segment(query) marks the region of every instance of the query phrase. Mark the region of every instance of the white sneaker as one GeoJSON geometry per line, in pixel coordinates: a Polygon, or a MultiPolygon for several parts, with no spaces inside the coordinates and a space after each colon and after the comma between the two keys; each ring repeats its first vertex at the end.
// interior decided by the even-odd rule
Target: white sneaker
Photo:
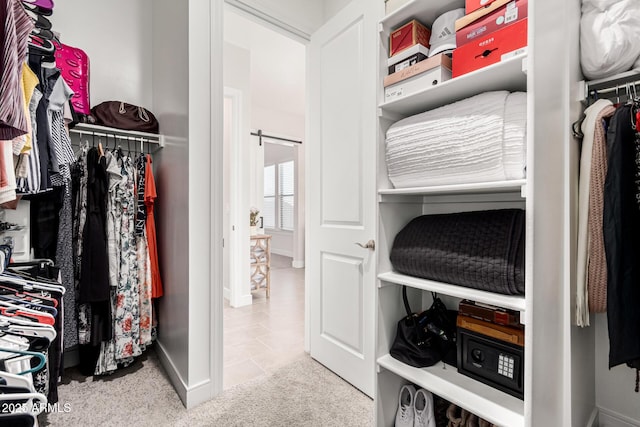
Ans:
{"type": "Polygon", "coordinates": [[[434,411],[433,397],[431,393],[423,389],[419,389],[415,394],[414,399],[414,408],[415,412],[414,419],[414,427],[436,427],[434,411]]]}
{"type": "Polygon", "coordinates": [[[404,385],[401,389],[399,395],[398,409],[396,414],[395,423],[395,427],[414,427],[414,417],[415,413],[414,406],[414,397],[416,393],[416,388],[412,385],[404,385]]]}

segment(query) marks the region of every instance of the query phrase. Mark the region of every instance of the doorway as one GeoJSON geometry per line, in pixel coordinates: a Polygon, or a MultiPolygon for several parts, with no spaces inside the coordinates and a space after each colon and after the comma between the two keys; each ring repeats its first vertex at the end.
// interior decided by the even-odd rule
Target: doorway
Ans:
{"type": "Polygon", "coordinates": [[[262,25],[231,6],[224,5],[224,83],[225,89],[224,164],[224,306],[223,310],[224,338],[224,389],[228,388],[267,374],[302,355],[305,349],[304,238],[305,234],[304,163],[304,145],[292,141],[303,141],[305,133],[305,72],[306,54],[304,45],[262,25]],[[257,235],[269,237],[271,255],[269,261],[270,296],[252,276],[250,242],[256,241],[250,237],[249,213],[252,209],[259,211],[257,235]],[[261,133],[262,137],[251,135],[261,133]]]}

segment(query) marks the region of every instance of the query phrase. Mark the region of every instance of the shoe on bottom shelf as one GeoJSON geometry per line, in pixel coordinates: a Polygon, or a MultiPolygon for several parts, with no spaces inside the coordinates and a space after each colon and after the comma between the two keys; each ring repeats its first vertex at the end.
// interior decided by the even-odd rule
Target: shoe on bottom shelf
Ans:
{"type": "Polygon", "coordinates": [[[414,399],[416,392],[414,385],[405,385],[400,389],[398,407],[395,420],[395,427],[414,427],[414,399]]]}
{"type": "Polygon", "coordinates": [[[423,389],[420,389],[416,392],[414,400],[415,414],[414,427],[436,427],[434,411],[433,397],[431,393],[423,389]]]}

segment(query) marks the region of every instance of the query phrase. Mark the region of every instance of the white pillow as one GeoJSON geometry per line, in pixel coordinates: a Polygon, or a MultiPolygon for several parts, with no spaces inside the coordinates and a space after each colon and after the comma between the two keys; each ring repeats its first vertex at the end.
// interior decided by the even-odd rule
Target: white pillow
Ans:
{"type": "Polygon", "coordinates": [[[580,33],[582,70],[586,78],[590,80],[607,77],[627,71],[631,69],[640,56],[640,1],[634,0],[583,0],[580,33]]]}

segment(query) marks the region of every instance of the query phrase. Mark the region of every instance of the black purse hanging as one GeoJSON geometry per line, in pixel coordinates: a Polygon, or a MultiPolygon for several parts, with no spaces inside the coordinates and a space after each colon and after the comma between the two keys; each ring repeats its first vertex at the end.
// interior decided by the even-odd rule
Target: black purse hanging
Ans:
{"type": "Polygon", "coordinates": [[[390,350],[390,355],[396,359],[408,365],[419,368],[432,366],[446,357],[446,361],[449,362],[448,354],[455,353],[455,316],[449,312],[443,302],[433,293],[433,302],[430,308],[418,314],[411,311],[407,296],[406,286],[402,286],[403,300],[407,315],[398,322],[396,336],[390,350]]]}

